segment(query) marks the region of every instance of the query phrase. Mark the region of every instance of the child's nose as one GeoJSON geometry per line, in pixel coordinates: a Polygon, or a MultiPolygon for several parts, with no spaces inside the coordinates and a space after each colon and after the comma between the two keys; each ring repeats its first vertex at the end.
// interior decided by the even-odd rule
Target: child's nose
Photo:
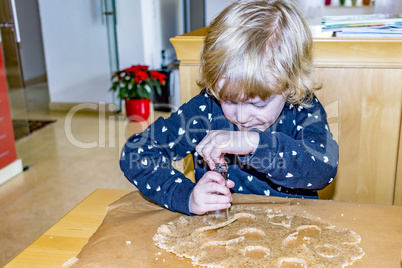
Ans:
{"type": "Polygon", "coordinates": [[[238,105],[237,114],[237,119],[239,123],[244,124],[250,121],[251,114],[248,111],[245,105],[240,104],[238,105]]]}

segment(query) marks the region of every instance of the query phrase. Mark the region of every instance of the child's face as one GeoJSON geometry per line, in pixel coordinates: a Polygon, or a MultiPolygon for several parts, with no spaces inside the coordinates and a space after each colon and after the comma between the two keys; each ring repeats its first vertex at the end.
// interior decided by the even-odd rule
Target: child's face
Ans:
{"type": "Polygon", "coordinates": [[[222,101],[221,106],[224,114],[227,119],[228,120],[237,126],[239,130],[247,131],[253,129],[251,128],[256,128],[261,131],[267,130],[271,125],[275,123],[282,111],[286,101],[285,97],[281,94],[275,94],[268,99],[264,101],[257,97],[258,98],[251,99],[245,102],[235,103],[228,101],[222,101]]]}

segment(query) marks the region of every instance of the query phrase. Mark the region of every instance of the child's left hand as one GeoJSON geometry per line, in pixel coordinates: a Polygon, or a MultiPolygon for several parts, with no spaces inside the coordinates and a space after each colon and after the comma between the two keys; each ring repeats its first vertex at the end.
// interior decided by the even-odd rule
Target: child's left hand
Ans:
{"type": "Polygon", "coordinates": [[[227,153],[235,154],[240,155],[245,155],[254,153],[259,143],[259,135],[257,132],[243,131],[233,131],[217,130],[213,130],[208,133],[200,143],[196,146],[196,150],[199,155],[201,155],[208,164],[211,170],[213,170],[215,166],[215,163],[224,163],[223,156],[227,153]]]}

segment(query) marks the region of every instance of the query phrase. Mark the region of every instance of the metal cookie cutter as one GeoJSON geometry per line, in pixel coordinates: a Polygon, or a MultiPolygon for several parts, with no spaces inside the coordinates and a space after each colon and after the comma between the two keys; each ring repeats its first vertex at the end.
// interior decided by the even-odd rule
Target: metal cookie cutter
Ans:
{"type": "MultiPolygon", "coordinates": [[[[213,211],[208,212],[208,217],[211,221],[215,222],[224,221],[228,220],[229,216],[229,208],[225,209],[213,211]]],[[[225,180],[226,182],[228,179],[228,172],[227,165],[226,163],[220,164],[222,163],[217,163],[213,171],[219,173],[225,180]]]]}

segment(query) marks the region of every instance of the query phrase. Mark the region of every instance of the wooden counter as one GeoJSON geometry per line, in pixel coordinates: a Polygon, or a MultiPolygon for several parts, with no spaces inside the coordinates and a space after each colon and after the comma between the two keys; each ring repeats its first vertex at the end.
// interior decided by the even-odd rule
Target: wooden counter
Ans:
{"type": "MultiPolygon", "coordinates": [[[[234,199],[234,204],[259,206],[285,210],[298,211],[313,216],[320,217],[323,221],[333,224],[338,228],[349,228],[361,235],[361,242],[359,246],[363,248],[365,255],[362,260],[356,261],[353,267],[400,267],[402,244],[402,206],[381,205],[321,200],[291,199],[235,194],[234,199]]],[[[125,190],[98,189],[89,196],[7,265],[6,268],[17,267],[62,267],[64,263],[76,256],[102,222],[106,213],[107,206],[130,192],[125,190]]],[[[101,257],[91,256],[90,260],[97,263],[86,267],[126,267],[133,264],[137,267],[193,267],[190,263],[168,253],[162,253],[167,262],[162,262],[162,258],[156,260],[155,256],[159,256],[161,250],[155,246],[152,237],[160,225],[179,218],[181,214],[172,212],[146,200],[137,192],[132,192],[124,201],[125,206],[120,217],[116,217],[111,232],[117,232],[116,238],[123,241],[130,240],[130,254],[124,258],[120,257],[121,252],[115,252],[111,247],[100,247],[104,252],[95,251],[95,254],[105,254],[101,257]],[[134,233],[124,235],[119,228],[125,224],[136,226],[134,233]],[[107,262],[113,262],[120,265],[116,266],[107,266],[107,262]]],[[[105,243],[106,239],[100,239],[98,244],[105,243]]]]}
{"type": "MultiPolygon", "coordinates": [[[[402,65],[402,39],[350,39],[331,38],[327,39],[314,39],[314,60],[317,74],[323,84],[323,88],[316,94],[324,106],[327,112],[331,130],[340,146],[340,154],[339,171],[334,183],[319,193],[321,198],[330,198],[336,200],[402,205],[402,154],[400,149],[402,145],[401,137],[402,65]]],[[[196,31],[172,38],[171,42],[175,48],[177,56],[180,61],[180,75],[181,101],[185,102],[199,92],[196,82],[199,73],[200,53],[207,28],[203,28],[196,31]]]]}

